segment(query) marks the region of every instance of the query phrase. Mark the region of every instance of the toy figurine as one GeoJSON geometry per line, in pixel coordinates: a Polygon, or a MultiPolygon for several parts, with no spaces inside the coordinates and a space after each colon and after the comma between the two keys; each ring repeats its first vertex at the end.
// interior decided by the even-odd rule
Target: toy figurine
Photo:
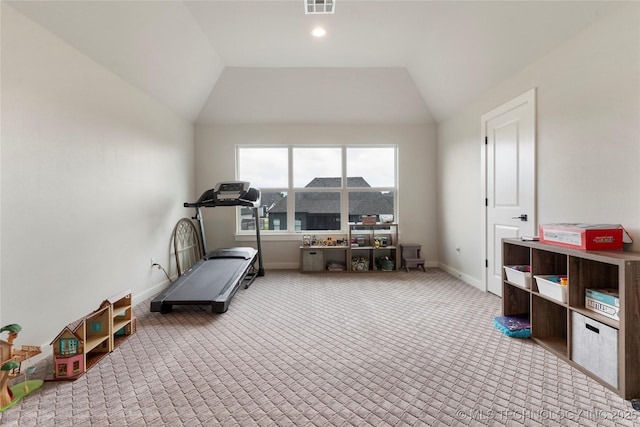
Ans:
{"type": "MultiPolygon", "coordinates": [[[[30,357],[39,354],[42,350],[37,346],[24,346],[19,350],[14,349],[14,342],[22,328],[17,324],[11,324],[0,328],[0,333],[4,332],[8,332],[8,336],[7,341],[0,340],[0,411],[4,411],[12,406],[25,396],[38,389],[43,385],[43,380],[28,380],[25,374],[25,382],[9,387],[9,380],[16,377],[20,374],[21,363],[30,357]]],[[[26,370],[32,374],[32,367],[30,367],[26,370]]]]}

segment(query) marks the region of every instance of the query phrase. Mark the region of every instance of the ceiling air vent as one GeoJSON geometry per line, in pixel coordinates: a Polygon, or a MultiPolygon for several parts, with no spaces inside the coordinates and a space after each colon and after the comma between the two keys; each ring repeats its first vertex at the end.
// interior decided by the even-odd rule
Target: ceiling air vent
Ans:
{"type": "Polygon", "coordinates": [[[305,4],[305,14],[333,14],[335,10],[335,0],[304,0],[305,4]]]}

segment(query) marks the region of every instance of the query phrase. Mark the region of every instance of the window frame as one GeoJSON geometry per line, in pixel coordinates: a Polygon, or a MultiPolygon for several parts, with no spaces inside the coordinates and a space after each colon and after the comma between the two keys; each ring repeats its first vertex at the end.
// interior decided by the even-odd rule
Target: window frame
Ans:
{"type": "MultiPolygon", "coordinates": [[[[349,223],[349,193],[354,192],[391,192],[393,196],[393,222],[398,223],[398,195],[399,191],[398,178],[398,152],[399,148],[397,144],[375,144],[266,144],[262,145],[250,144],[238,144],[235,148],[236,159],[235,166],[235,177],[238,181],[243,179],[239,176],[240,168],[240,151],[244,149],[267,148],[287,148],[288,162],[288,187],[262,188],[256,185],[261,191],[286,193],[287,201],[287,217],[286,230],[261,230],[261,235],[265,237],[274,236],[298,236],[302,233],[307,233],[319,235],[327,235],[344,234],[348,232],[349,223]],[[341,148],[341,187],[294,187],[294,176],[293,152],[295,148],[337,148],[341,148]],[[388,187],[349,187],[347,177],[347,152],[349,148],[392,148],[394,155],[393,163],[394,171],[393,178],[394,186],[388,187]],[[296,230],[295,201],[297,193],[315,193],[318,192],[340,193],[340,230],[296,230]]],[[[240,208],[236,208],[236,235],[240,237],[244,236],[255,235],[255,230],[241,230],[240,208]]]]}
{"type": "Polygon", "coordinates": [[[73,355],[77,354],[78,350],[78,340],[75,338],[61,338],[59,342],[59,353],[65,356],[73,355]]]}

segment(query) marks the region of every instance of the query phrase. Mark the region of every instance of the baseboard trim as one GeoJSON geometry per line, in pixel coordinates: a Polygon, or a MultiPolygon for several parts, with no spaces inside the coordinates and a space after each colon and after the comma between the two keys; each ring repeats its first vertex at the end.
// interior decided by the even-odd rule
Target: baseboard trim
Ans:
{"type": "Polygon", "coordinates": [[[486,293],[486,289],[483,289],[481,281],[460,271],[449,266],[441,263],[439,263],[438,267],[449,274],[459,279],[475,288],[476,288],[486,293]]]}
{"type": "Polygon", "coordinates": [[[295,263],[291,262],[285,262],[281,263],[265,263],[264,268],[268,270],[268,269],[279,270],[293,270],[300,269],[300,264],[296,262],[295,263]]]}
{"type": "MultiPolygon", "coordinates": [[[[167,279],[150,288],[132,296],[133,302],[133,306],[137,306],[140,303],[151,297],[156,295],[168,287],[172,282],[167,279]]],[[[177,278],[173,278],[174,282],[177,278]]]]}
{"type": "MultiPolygon", "coordinates": [[[[265,264],[265,269],[270,270],[268,269],[277,270],[296,270],[300,268],[299,263],[284,262],[282,263],[269,263],[265,264]]],[[[426,260],[426,267],[437,268],[441,267],[437,261],[430,261],[426,260]]]]}

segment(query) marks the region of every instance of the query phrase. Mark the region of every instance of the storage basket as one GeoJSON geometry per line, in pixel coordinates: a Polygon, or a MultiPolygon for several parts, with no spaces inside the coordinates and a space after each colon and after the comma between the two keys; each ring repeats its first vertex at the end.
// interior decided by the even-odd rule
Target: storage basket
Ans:
{"type": "Polygon", "coordinates": [[[369,261],[367,258],[361,257],[354,257],[352,258],[351,267],[352,271],[368,271],[369,269],[369,261]]]}
{"type": "Polygon", "coordinates": [[[512,266],[504,266],[505,271],[508,281],[512,283],[521,287],[529,289],[531,286],[531,277],[530,266],[526,265],[514,265],[512,266]]]}
{"type": "Polygon", "coordinates": [[[539,276],[534,276],[536,283],[538,287],[539,293],[553,299],[566,304],[567,298],[568,285],[560,285],[560,278],[566,276],[554,275],[543,275],[539,276]]]}
{"type": "Polygon", "coordinates": [[[376,266],[379,270],[386,271],[391,271],[395,270],[395,262],[387,257],[381,257],[376,259],[376,266]]]}

